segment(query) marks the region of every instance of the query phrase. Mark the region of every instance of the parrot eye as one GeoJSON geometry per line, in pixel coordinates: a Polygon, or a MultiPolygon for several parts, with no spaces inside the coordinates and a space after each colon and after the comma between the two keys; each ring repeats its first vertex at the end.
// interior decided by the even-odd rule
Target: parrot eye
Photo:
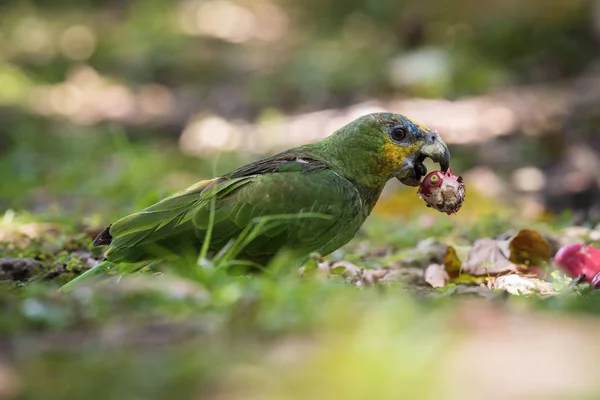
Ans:
{"type": "Polygon", "coordinates": [[[391,132],[391,138],[395,141],[402,141],[406,136],[406,132],[405,128],[401,127],[395,127],[391,132]]]}
{"type": "Polygon", "coordinates": [[[439,177],[436,175],[432,175],[430,178],[430,182],[433,184],[437,184],[439,181],[439,177]]]}

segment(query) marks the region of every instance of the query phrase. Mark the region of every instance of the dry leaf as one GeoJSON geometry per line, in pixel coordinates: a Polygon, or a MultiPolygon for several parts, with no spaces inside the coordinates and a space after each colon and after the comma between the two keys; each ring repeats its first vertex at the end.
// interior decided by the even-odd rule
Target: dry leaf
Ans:
{"type": "Polygon", "coordinates": [[[468,274],[477,276],[494,275],[509,272],[518,272],[518,267],[508,260],[503,253],[501,243],[493,239],[485,238],[476,241],[467,258],[463,265],[462,272],[468,274]]]}
{"type": "Polygon", "coordinates": [[[421,240],[415,248],[404,250],[390,256],[385,257],[381,260],[381,264],[387,267],[394,268],[403,268],[418,267],[422,269],[433,263],[441,263],[446,252],[446,246],[432,238],[421,240]]]}
{"type": "Polygon", "coordinates": [[[423,268],[400,268],[398,269],[390,269],[386,275],[380,280],[380,283],[395,283],[399,282],[413,284],[421,284],[423,280],[423,268]]]}
{"type": "Polygon", "coordinates": [[[551,248],[548,242],[539,232],[532,230],[521,230],[516,236],[511,239],[509,244],[510,256],[510,261],[517,264],[532,265],[541,265],[550,261],[551,255],[551,248]]]}
{"type": "Polygon", "coordinates": [[[559,294],[553,288],[551,283],[549,282],[536,279],[529,279],[515,274],[511,274],[498,277],[493,281],[488,282],[488,287],[491,289],[503,290],[514,295],[525,295],[534,293],[538,293],[542,295],[554,295],[559,294]]]}
{"type": "Polygon", "coordinates": [[[389,270],[379,269],[362,269],[361,279],[357,282],[356,286],[363,286],[375,284],[385,277],[389,270]]]}
{"type": "Polygon", "coordinates": [[[446,250],[446,253],[444,257],[444,263],[445,271],[451,276],[455,276],[459,275],[462,267],[462,262],[459,257],[454,247],[448,246],[446,250]]]}
{"type": "Polygon", "coordinates": [[[437,264],[431,264],[424,272],[424,280],[433,287],[437,288],[445,286],[449,283],[450,278],[443,265],[437,264]]]}

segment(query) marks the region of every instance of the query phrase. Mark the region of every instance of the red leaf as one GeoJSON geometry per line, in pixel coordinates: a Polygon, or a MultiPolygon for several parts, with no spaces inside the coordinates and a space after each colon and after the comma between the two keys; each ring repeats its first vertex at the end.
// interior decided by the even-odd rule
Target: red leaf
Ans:
{"type": "Polygon", "coordinates": [[[572,244],[561,248],[554,257],[554,262],[572,277],[576,277],[584,273],[586,276],[585,280],[589,282],[600,272],[600,249],[592,246],[580,244],[572,244]]]}

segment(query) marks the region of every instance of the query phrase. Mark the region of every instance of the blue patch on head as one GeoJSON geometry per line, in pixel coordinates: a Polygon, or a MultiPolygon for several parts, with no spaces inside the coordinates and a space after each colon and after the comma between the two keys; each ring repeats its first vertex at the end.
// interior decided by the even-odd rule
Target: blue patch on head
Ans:
{"type": "Polygon", "coordinates": [[[424,136],[424,134],[422,130],[419,126],[412,121],[408,119],[405,118],[405,122],[407,126],[412,133],[419,138],[423,138],[424,136]]]}
{"type": "Polygon", "coordinates": [[[407,131],[411,132],[418,140],[424,138],[428,129],[426,126],[422,125],[411,120],[411,119],[400,114],[392,113],[375,113],[371,114],[378,122],[389,126],[390,128],[397,125],[401,125],[405,127],[407,131]]]}

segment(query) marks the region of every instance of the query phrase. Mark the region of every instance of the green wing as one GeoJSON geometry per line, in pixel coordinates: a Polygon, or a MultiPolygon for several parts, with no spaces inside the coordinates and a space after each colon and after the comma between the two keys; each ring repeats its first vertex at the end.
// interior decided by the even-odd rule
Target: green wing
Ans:
{"type": "MultiPolygon", "coordinates": [[[[219,249],[242,232],[245,228],[261,217],[274,217],[278,219],[249,245],[243,251],[242,258],[254,260],[261,262],[268,258],[284,247],[305,254],[316,251],[326,254],[336,249],[352,238],[364,219],[359,193],[353,185],[329,169],[307,172],[300,170],[293,170],[256,176],[247,184],[218,201],[215,212],[215,222],[212,235],[211,247],[219,249]]],[[[207,230],[210,213],[210,207],[203,207],[194,215],[194,223],[201,232],[207,230]]]]}
{"type": "Polygon", "coordinates": [[[132,214],[117,221],[108,228],[108,234],[110,246],[104,256],[109,260],[115,262],[123,261],[130,262],[137,262],[161,257],[168,253],[172,253],[185,248],[197,246],[198,240],[192,220],[196,212],[210,204],[213,197],[219,198],[225,196],[251,181],[252,177],[241,177],[227,180],[222,178],[200,182],[185,190],[175,194],[137,213],[132,214]]]}
{"type": "Polygon", "coordinates": [[[211,250],[219,250],[262,217],[277,216],[277,221],[269,225],[240,254],[241,258],[263,262],[282,248],[287,247],[306,253],[313,251],[328,253],[350,240],[364,219],[360,197],[354,186],[321,163],[285,158],[274,158],[219,179],[201,182],[146,209],[117,221],[108,230],[110,245],[105,257],[111,261],[137,262],[156,258],[188,248],[198,251],[209,227],[211,208],[214,200],[214,220],[210,246],[211,250]],[[253,175],[239,176],[244,173],[253,175]]]}

